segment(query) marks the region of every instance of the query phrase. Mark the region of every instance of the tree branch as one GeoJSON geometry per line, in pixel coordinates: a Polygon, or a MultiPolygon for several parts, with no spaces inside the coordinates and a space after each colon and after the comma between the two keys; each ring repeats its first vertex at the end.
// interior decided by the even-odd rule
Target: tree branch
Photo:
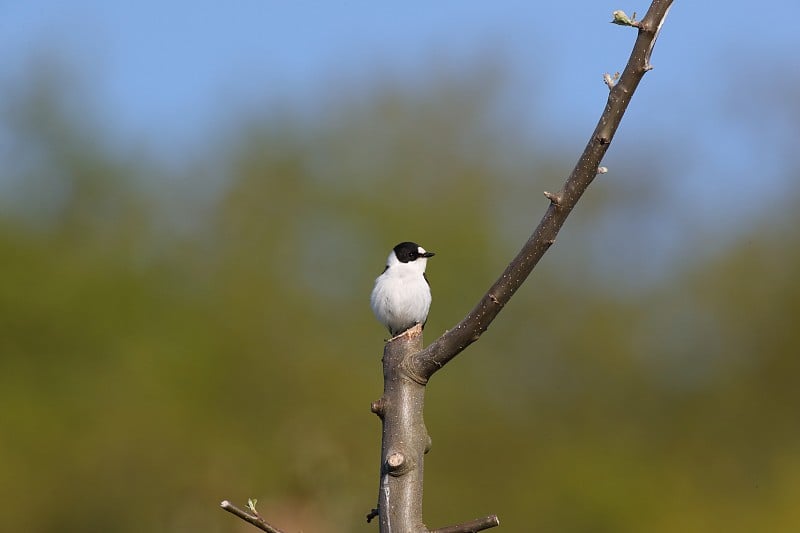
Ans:
{"type": "MultiPolygon", "coordinates": [[[[637,28],[638,36],[629,60],[621,76],[605,75],[604,80],[609,89],[608,101],[597,125],[576,165],[560,190],[556,193],[544,192],[550,204],[539,224],[517,255],[466,317],[426,348],[422,350],[422,328],[418,325],[386,343],[383,357],[384,395],[372,404],[372,411],[381,418],[383,425],[378,506],[367,515],[367,521],[379,516],[381,533],[408,533],[412,532],[453,533],[477,532],[500,524],[495,515],[431,531],[427,529],[422,520],[423,458],[432,446],[423,419],[424,395],[429,378],[482,335],[526,279],[555,239],[566,219],[596,175],[606,171],[600,165],[636,88],[646,72],[651,69],[650,56],[657,37],[673,0],[654,0],[643,20],[637,21],[621,12],[614,12],[614,23],[637,28]]],[[[265,522],[255,510],[255,501],[249,504],[252,515],[223,500],[222,508],[268,533],[283,533],[265,522]]]]}
{"type": "MultiPolygon", "coordinates": [[[[265,532],[270,533],[284,533],[283,531],[270,525],[260,517],[257,513],[251,514],[239,508],[232,504],[226,499],[219,504],[223,509],[246,521],[265,532]]],[[[254,508],[254,504],[251,508],[254,508]]]]}
{"type": "Polygon", "coordinates": [[[495,515],[491,515],[486,517],[478,519],[452,526],[431,530],[430,533],[473,533],[494,527],[499,526],[499,518],[495,515]]]}
{"type": "Polygon", "coordinates": [[[423,350],[414,355],[408,369],[417,381],[424,383],[436,372],[481,336],[530,274],[541,258],[554,242],[559,231],[572,210],[599,171],[601,162],[613,138],[636,88],[646,72],[652,69],[650,58],[654,45],[673,0],[654,0],[642,21],[632,21],[629,25],[638,29],[638,36],[627,64],[619,79],[609,86],[609,96],[604,110],[593,133],[577,163],[558,193],[544,193],[550,201],[550,205],[539,224],[517,255],[466,317],[423,350]]]}

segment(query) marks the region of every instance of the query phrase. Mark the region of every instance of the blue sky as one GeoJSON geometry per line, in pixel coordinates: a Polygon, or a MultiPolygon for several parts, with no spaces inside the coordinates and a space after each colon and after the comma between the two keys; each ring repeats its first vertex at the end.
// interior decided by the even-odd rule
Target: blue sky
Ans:
{"type": "MultiPolygon", "coordinates": [[[[85,78],[90,101],[107,129],[124,140],[144,140],[164,153],[180,158],[228,116],[280,102],[309,107],[335,84],[354,87],[367,86],[386,74],[411,80],[430,73],[431,65],[447,64],[464,69],[490,55],[497,55],[508,67],[507,110],[518,125],[534,115],[545,119],[547,137],[536,142],[573,145],[577,154],[594,126],[607,94],[600,77],[606,71],[622,70],[636,32],[609,24],[613,9],[645,12],[648,2],[581,0],[554,5],[524,1],[467,2],[450,0],[394,3],[358,0],[334,2],[243,0],[236,2],[183,1],[161,2],[56,1],[4,2],[0,19],[0,49],[5,50],[0,76],[3,83],[23,75],[30,62],[39,55],[56,54],[85,78]]],[[[688,186],[698,193],[716,191],[721,205],[703,208],[721,213],[723,225],[744,212],[745,220],[758,209],[751,196],[778,184],[785,174],[784,163],[770,153],[777,140],[785,138],[787,125],[766,117],[755,136],[739,115],[770,106],[772,83],[800,71],[796,57],[800,34],[778,23],[800,16],[800,1],[780,0],[770,4],[768,13],[756,13],[752,3],[675,2],[653,56],[654,71],[646,75],[607,159],[621,157],[639,141],[667,144],[670,153],[685,153],[685,162],[675,177],[677,199],[688,186]]]]}
{"type": "MultiPolygon", "coordinates": [[[[302,1],[283,2],[247,0],[231,3],[202,1],[143,2],[129,3],[98,0],[46,1],[5,3],[0,28],[0,48],[17,52],[4,55],[5,69],[18,73],[35,53],[57,52],[91,79],[97,101],[117,128],[173,138],[191,134],[221,112],[218,102],[229,98],[247,105],[275,98],[312,98],[333,81],[368,80],[384,72],[418,75],[437,58],[466,65],[488,53],[498,53],[510,66],[517,95],[538,91],[540,102],[518,102],[519,108],[553,109],[553,123],[579,124],[595,120],[603,87],[596,82],[604,71],[622,68],[635,32],[607,24],[612,9],[645,10],[647,2],[624,4],[614,1],[585,0],[563,3],[558,12],[529,1],[464,2],[454,1],[392,3],[369,1],[316,2],[302,1]]],[[[770,3],[770,12],[754,16],[751,3],[729,2],[724,9],[710,3],[676,2],[654,57],[657,70],[646,81],[641,103],[678,96],[702,114],[703,98],[724,90],[730,79],[718,79],[735,64],[762,63],[765,56],[792,66],[800,39],[794,31],[779,31],[774,20],[791,20],[800,14],[800,5],[794,0],[770,3]]]]}

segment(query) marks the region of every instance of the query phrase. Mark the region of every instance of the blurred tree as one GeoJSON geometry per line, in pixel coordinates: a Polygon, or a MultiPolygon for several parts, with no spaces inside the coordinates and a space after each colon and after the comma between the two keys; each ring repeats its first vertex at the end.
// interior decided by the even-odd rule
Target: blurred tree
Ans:
{"type": "MultiPolygon", "coordinates": [[[[331,96],[332,113],[313,125],[288,113],[251,118],[228,144],[207,149],[205,167],[224,169],[224,188],[188,232],[172,232],[163,221],[184,205],[165,203],[161,192],[174,185],[172,171],[108,145],[102,127],[82,122],[81,103],[61,100],[70,79],[38,80],[3,95],[4,134],[16,148],[2,175],[5,198],[0,229],[0,509],[9,531],[232,531],[236,526],[214,507],[221,497],[259,497],[259,508],[290,531],[373,531],[362,519],[373,502],[378,426],[369,424],[368,403],[379,395],[382,330],[370,315],[366,299],[389,242],[418,237],[439,253],[430,273],[436,295],[428,328],[435,334],[464,314],[479,294],[464,294],[460,286],[483,287],[508,258],[511,245],[539,216],[490,216],[522,198],[537,197],[570,166],[555,154],[538,154],[536,167],[494,123],[495,70],[431,76],[431,84],[409,88],[396,80],[359,97],[331,96]],[[521,178],[520,168],[532,168],[536,179],[521,178]]],[[[608,258],[620,239],[646,243],[657,223],[636,224],[629,235],[598,233],[601,245],[589,247],[566,236],[470,356],[451,366],[431,390],[427,421],[436,442],[426,466],[429,522],[450,523],[468,514],[496,511],[509,530],[608,531],[795,531],[800,525],[795,503],[800,485],[800,441],[795,419],[799,299],[797,211],[768,220],[700,263],[676,255],[672,267],[627,291],[618,291],[628,273],[608,258]],[[484,479],[493,491],[474,490],[464,465],[474,456],[491,457],[484,479]],[[497,437],[465,441],[465,428],[479,422],[497,437]],[[598,277],[590,266],[600,260],[609,265],[598,277]]],[[[645,185],[630,193],[631,176],[606,176],[568,231],[608,224],[610,202],[626,201],[645,222],[653,194],[645,185]]]]}

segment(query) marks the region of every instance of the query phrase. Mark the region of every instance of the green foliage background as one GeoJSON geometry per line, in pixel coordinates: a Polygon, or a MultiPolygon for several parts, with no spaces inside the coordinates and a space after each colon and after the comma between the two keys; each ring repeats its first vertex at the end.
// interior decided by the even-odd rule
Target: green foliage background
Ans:
{"type": "MultiPolygon", "coordinates": [[[[246,531],[249,527],[218,509],[219,500],[258,498],[260,512],[288,531],[327,532],[376,531],[363,520],[376,498],[380,427],[368,406],[381,392],[380,357],[385,334],[368,311],[368,293],[391,245],[410,238],[439,253],[429,266],[435,301],[426,333],[429,340],[461,318],[512,256],[547,207],[540,191],[558,188],[576,153],[537,153],[500,127],[493,112],[496,73],[480,69],[471,73],[446,73],[416,87],[390,83],[356,94],[334,93],[314,118],[276,108],[242,120],[178,168],[150,159],[146,146],[121,150],[99,120],[86,119],[87,102],[68,80],[43,72],[3,96],[4,161],[0,253],[0,510],[4,530],[32,532],[246,531]]],[[[550,253],[486,335],[430,383],[427,420],[434,444],[426,465],[426,521],[432,527],[497,512],[506,531],[792,531],[800,529],[800,386],[800,296],[797,213],[770,214],[745,233],[697,241],[687,227],[687,247],[650,261],[656,238],[647,225],[673,224],[682,214],[658,208],[669,170],[655,145],[625,156],[594,184],[550,253]]]]}

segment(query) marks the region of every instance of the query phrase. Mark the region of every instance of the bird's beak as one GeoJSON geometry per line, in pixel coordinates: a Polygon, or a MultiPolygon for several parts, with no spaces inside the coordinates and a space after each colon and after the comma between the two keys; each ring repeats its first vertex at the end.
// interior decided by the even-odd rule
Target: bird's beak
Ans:
{"type": "Polygon", "coordinates": [[[422,254],[421,253],[421,257],[428,258],[432,257],[436,254],[433,252],[426,252],[422,254]]]}

